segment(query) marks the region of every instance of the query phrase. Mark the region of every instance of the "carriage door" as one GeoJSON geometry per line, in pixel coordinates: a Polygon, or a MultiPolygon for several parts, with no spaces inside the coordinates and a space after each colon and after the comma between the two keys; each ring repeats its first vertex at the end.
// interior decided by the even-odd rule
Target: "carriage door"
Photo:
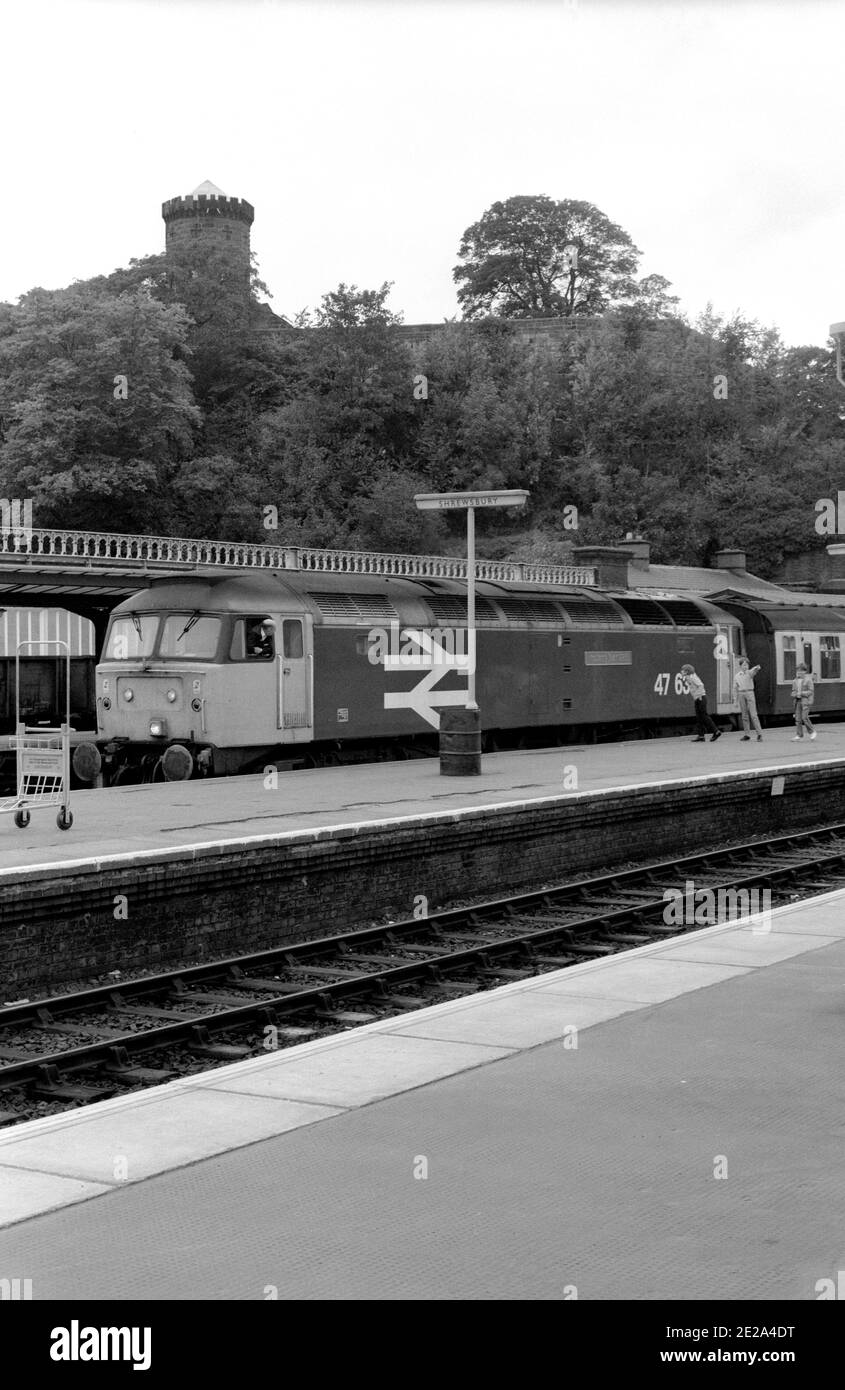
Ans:
{"type": "Polygon", "coordinates": [[[736,674],[738,659],[741,654],[741,629],[736,625],[729,626],[717,625],[716,647],[717,653],[717,712],[736,712],[739,708],[734,687],[734,679],[736,674]]]}
{"type": "Polygon", "coordinates": [[[313,721],[313,674],[310,617],[281,618],[281,640],[277,648],[278,681],[277,726],[284,731],[283,742],[310,741],[313,721]]]}

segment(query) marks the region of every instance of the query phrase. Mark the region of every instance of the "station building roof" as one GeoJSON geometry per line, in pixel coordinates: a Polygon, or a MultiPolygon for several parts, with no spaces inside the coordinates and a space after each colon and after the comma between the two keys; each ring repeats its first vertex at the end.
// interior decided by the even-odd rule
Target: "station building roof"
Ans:
{"type": "Polygon", "coordinates": [[[649,564],[648,568],[629,564],[629,585],[634,590],[647,590],[652,597],[656,597],[655,589],[669,594],[687,591],[710,597],[729,591],[740,597],[744,595],[775,600],[795,597],[794,592],[750,574],[746,571],[672,565],[649,564]]]}

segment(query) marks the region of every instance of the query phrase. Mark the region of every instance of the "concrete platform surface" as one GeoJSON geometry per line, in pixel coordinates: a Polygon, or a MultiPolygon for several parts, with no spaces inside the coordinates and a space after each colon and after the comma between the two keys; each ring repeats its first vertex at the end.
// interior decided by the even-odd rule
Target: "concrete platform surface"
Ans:
{"type": "Polygon", "coordinates": [[[450,814],[496,805],[520,804],[560,796],[570,797],[628,787],[744,773],[749,769],[778,773],[815,763],[845,761],[845,724],[820,724],[817,741],[792,742],[792,727],[767,731],[764,743],[742,742],[739,733],[726,734],[716,743],[692,744],[689,737],[485,755],[480,777],[441,777],[437,758],[280,773],[276,789],[267,788],[262,775],[76,792],[72,796],[73,827],[67,833],[57,829],[54,808],[33,809],[29,827],[18,831],[9,815],[0,815],[0,882],[19,868],[107,860],[109,856],[149,857],[188,846],[199,849],[333,827],[372,824],[391,819],[450,814]]]}
{"type": "Polygon", "coordinates": [[[476,1300],[636,1299],[814,1300],[817,1283],[845,1268],[845,890],[774,911],[770,923],[733,923],[518,983],[75,1112],[0,1132],[0,1277],[32,1279],[33,1298],[476,1300]]]}

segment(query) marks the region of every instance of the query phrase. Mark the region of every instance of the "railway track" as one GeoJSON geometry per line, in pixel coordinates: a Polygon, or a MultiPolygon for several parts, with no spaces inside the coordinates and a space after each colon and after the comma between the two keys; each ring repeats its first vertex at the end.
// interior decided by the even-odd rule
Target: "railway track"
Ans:
{"type": "Polygon", "coordinates": [[[49,1110],[79,1105],[229,1062],[427,1005],[699,929],[700,921],[681,928],[665,923],[666,891],[682,892],[690,880],[696,890],[770,890],[772,906],[845,885],[845,823],[811,831],[775,837],[573,881],[553,887],[378,926],[66,995],[6,1006],[0,1012],[0,1125],[12,1124],[49,1110]]]}

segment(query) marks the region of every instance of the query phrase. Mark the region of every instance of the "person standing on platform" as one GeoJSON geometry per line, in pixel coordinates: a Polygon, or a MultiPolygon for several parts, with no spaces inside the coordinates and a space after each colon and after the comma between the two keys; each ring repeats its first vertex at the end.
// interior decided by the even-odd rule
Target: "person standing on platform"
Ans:
{"type": "Polygon", "coordinates": [[[814,680],[812,674],[807,671],[807,667],[801,663],[796,669],[796,676],[792,684],[791,691],[794,704],[794,718],[797,732],[792,741],[797,741],[804,738],[804,728],[808,728],[810,740],[816,739],[816,731],[812,725],[809,714],[814,698],[814,680]]]}
{"type": "Polygon", "coordinates": [[[749,728],[752,724],[757,734],[757,741],[762,741],[762,731],[757,711],[754,687],[754,677],[760,669],[759,664],[750,669],[748,657],[739,658],[737,673],[735,677],[734,684],[743,724],[742,742],[750,739],[749,728]]]}
{"type": "Polygon", "coordinates": [[[692,665],[686,664],[681,669],[681,673],[685,678],[688,691],[693,697],[697,724],[697,737],[692,741],[704,741],[706,731],[711,732],[711,741],[715,741],[721,736],[721,732],[717,727],[707,711],[707,703],[705,686],[696,673],[692,665]]]}

